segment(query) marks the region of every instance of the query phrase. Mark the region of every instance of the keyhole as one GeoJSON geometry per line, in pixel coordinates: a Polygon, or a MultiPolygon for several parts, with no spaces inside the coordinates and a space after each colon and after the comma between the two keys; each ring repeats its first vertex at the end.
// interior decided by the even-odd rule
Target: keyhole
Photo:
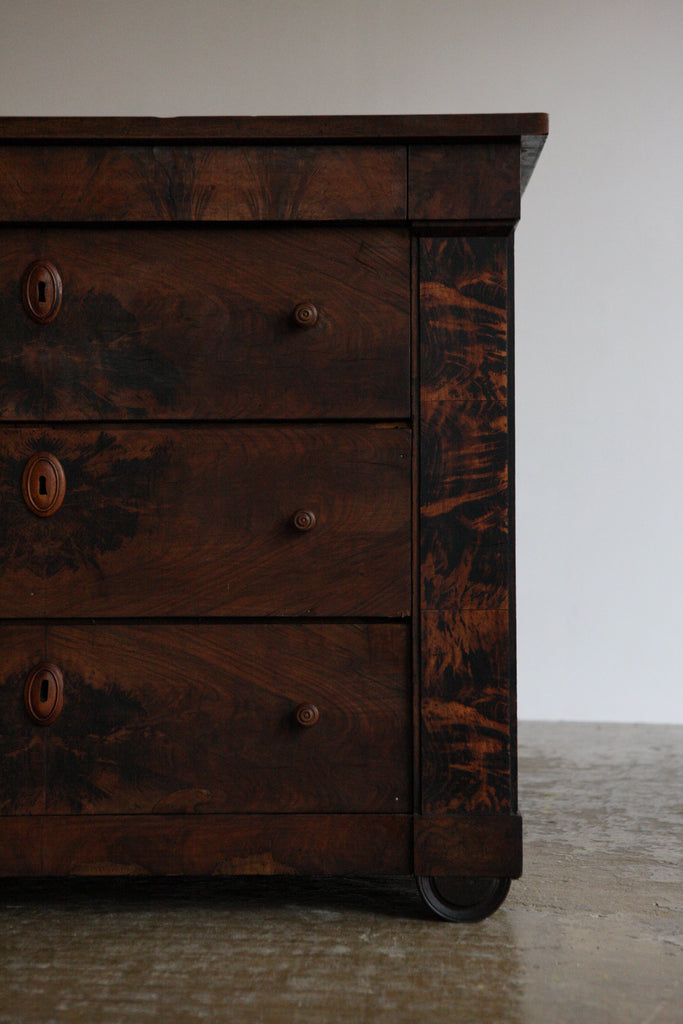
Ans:
{"type": "Polygon", "coordinates": [[[38,303],[46,303],[46,283],[43,281],[38,281],[38,303]]]}
{"type": "Polygon", "coordinates": [[[43,678],[41,682],[40,695],[40,703],[46,703],[48,699],[49,687],[49,681],[47,678],[43,678]]]}
{"type": "Polygon", "coordinates": [[[46,476],[40,474],[39,479],[39,495],[47,495],[47,485],[46,476]]]}

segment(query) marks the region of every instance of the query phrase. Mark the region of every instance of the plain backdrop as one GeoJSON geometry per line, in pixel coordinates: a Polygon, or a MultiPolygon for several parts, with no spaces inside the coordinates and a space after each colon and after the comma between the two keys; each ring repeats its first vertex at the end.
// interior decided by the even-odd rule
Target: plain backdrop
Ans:
{"type": "Polygon", "coordinates": [[[0,0],[0,115],[130,115],[550,112],[550,137],[524,198],[516,242],[517,360],[518,639],[519,709],[521,718],[663,722],[683,722],[682,321],[681,199],[683,6],[679,0],[242,0],[90,0],[0,0]]]}

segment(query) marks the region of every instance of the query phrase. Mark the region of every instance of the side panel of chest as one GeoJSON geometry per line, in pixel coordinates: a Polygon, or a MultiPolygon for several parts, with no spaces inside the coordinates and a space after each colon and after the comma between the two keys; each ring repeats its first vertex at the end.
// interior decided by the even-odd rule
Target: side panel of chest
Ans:
{"type": "MultiPolygon", "coordinates": [[[[514,580],[513,501],[510,480],[512,412],[510,389],[512,350],[510,306],[511,280],[511,240],[506,237],[427,237],[420,243],[420,454],[421,788],[421,818],[416,832],[416,863],[427,875],[462,871],[463,853],[457,839],[464,814],[481,823],[481,846],[494,842],[504,816],[516,813],[514,670],[514,580]]],[[[507,873],[519,871],[519,831],[512,830],[505,844],[511,853],[507,873]]]]}

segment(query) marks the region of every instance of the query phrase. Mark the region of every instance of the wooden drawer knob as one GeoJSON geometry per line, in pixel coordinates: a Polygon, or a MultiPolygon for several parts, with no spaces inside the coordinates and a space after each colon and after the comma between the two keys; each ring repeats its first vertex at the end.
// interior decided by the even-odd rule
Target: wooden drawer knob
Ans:
{"type": "Polygon", "coordinates": [[[26,464],[22,479],[22,494],[29,509],[37,515],[42,517],[51,516],[61,507],[66,491],[66,482],[64,470],[58,458],[50,453],[42,452],[33,455],[26,464]]]}
{"type": "Polygon", "coordinates": [[[45,323],[54,319],[59,311],[62,299],[62,281],[58,269],[49,261],[36,261],[29,266],[24,275],[22,285],[22,300],[27,313],[35,320],[40,323],[45,323]]]}
{"type": "Polygon", "coordinates": [[[292,524],[297,531],[306,532],[312,530],[316,524],[316,517],[313,511],[304,509],[297,510],[292,517],[292,524]]]}
{"type": "Polygon", "coordinates": [[[293,312],[293,320],[298,327],[305,328],[309,328],[315,325],[318,319],[318,310],[312,303],[304,302],[297,305],[293,312]]]}
{"type": "Polygon", "coordinates": [[[46,726],[53,722],[60,714],[63,706],[63,677],[61,671],[56,665],[44,662],[38,665],[30,672],[26,680],[24,692],[25,706],[28,716],[38,725],[46,726]]]}
{"type": "Polygon", "coordinates": [[[297,708],[295,716],[297,724],[303,727],[309,728],[317,724],[320,718],[320,713],[318,708],[315,704],[309,703],[302,703],[297,708]]]}

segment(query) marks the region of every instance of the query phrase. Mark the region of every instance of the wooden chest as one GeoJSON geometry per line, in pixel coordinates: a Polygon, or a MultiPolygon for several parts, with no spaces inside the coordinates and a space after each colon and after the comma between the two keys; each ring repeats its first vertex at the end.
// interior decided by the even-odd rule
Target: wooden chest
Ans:
{"type": "Polygon", "coordinates": [[[427,903],[445,918],[472,919],[496,909],[521,869],[521,828],[516,791],[512,365],[512,240],[524,187],[545,139],[547,118],[529,115],[403,117],[0,120],[0,873],[8,876],[86,874],[415,874],[427,903]]]}

